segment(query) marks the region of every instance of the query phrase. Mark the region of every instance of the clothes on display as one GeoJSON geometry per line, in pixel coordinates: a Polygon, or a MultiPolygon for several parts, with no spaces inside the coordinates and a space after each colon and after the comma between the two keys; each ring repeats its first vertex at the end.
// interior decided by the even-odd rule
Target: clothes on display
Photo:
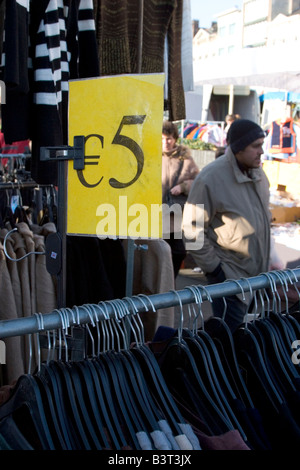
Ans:
{"type": "MultiPolygon", "coordinates": [[[[174,329],[160,327],[150,346],[155,354],[167,385],[186,419],[196,416],[202,419],[214,435],[219,435],[233,428],[238,430],[249,448],[259,450],[292,449],[299,444],[299,419],[298,415],[299,395],[299,361],[295,360],[295,346],[299,340],[299,290],[295,309],[291,312],[277,297],[277,291],[270,279],[273,294],[269,298],[265,291],[266,304],[261,300],[262,293],[257,294],[256,302],[262,302],[253,319],[244,323],[232,334],[222,318],[211,317],[204,324],[202,317],[202,327],[192,330],[184,328],[180,337],[174,329]]],[[[197,292],[197,285],[189,288],[197,292]]]]}
{"type": "MultiPolygon", "coordinates": [[[[166,84],[167,92],[165,98],[165,107],[169,112],[169,120],[185,119],[185,104],[182,74],[182,62],[181,58],[183,18],[184,0],[146,0],[143,5],[142,49],[140,73],[166,73],[166,84]]],[[[139,23],[138,13],[139,9],[139,0],[129,0],[125,2],[118,0],[93,0],[94,8],[97,41],[99,53],[100,75],[129,74],[138,73],[138,39],[137,34],[139,23]]]]}
{"type": "MultiPolygon", "coordinates": [[[[58,191],[53,185],[37,185],[31,178],[25,168],[26,161],[21,154],[17,156],[4,154],[0,161],[8,159],[8,164],[4,168],[0,183],[0,213],[1,283],[1,295],[3,299],[0,309],[0,320],[27,317],[37,312],[47,313],[58,307],[58,279],[47,270],[46,245],[49,235],[57,234],[58,204],[58,191]]],[[[124,254],[120,240],[101,240],[97,238],[89,239],[82,237],[68,237],[67,272],[68,278],[66,298],[67,306],[78,305],[125,296],[126,268],[124,254]],[[114,266],[118,266],[117,273],[114,266]]],[[[29,354],[29,344],[25,337],[5,338],[6,352],[9,359],[2,367],[1,382],[9,384],[13,382],[29,368],[29,356],[33,367],[37,362],[37,345],[33,344],[31,358],[29,354]]]]}
{"type": "Polygon", "coordinates": [[[125,295],[126,277],[126,264],[124,251],[122,243],[119,239],[104,239],[102,240],[95,237],[68,236],[67,239],[67,277],[68,281],[67,285],[66,306],[69,307],[86,303],[96,303],[102,300],[108,300],[116,298],[121,298],[125,295]]]}
{"type": "Polygon", "coordinates": [[[138,52],[139,1],[99,0],[72,1],[68,0],[31,0],[25,3],[18,0],[10,0],[0,10],[0,22],[3,26],[4,32],[2,47],[2,57],[1,78],[6,85],[6,103],[2,110],[2,128],[6,143],[28,139],[32,140],[32,153],[31,168],[32,178],[39,184],[57,184],[57,163],[52,161],[40,161],[40,147],[68,145],[68,80],[120,74],[149,73],[163,73],[167,67],[167,91],[165,105],[172,120],[185,118],[185,104],[181,65],[181,49],[183,13],[183,0],[150,0],[144,2],[143,19],[143,38],[141,71],[137,70],[138,52]]]}
{"type": "Polygon", "coordinates": [[[273,121],[271,125],[270,132],[270,145],[269,152],[273,154],[282,153],[287,153],[291,154],[295,152],[296,146],[296,137],[295,133],[293,129],[293,118],[289,118],[284,121],[273,121]]]}
{"type": "Polygon", "coordinates": [[[184,124],[183,133],[183,137],[187,139],[197,139],[201,140],[206,143],[209,143],[218,147],[225,145],[225,138],[224,127],[223,123],[216,122],[198,123],[194,123],[188,122],[184,124]]]}
{"type": "MultiPolygon", "coordinates": [[[[38,194],[37,203],[42,203],[33,208],[29,218],[25,212],[24,207],[18,207],[12,212],[11,207],[7,205],[7,194],[6,190],[1,191],[0,183],[0,199],[4,194],[3,222],[0,231],[1,265],[2,280],[1,285],[1,295],[3,299],[0,310],[0,320],[24,317],[37,313],[48,313],[57,307],[57,278],[48,272],[46,261],[46,240],[49,235],[57,232],[55,223],[49,219],[49,215],[56,213],[54,206],[43,204],[40,193],[50,188],[31,188],[32,195],[38,194]],[[31,218],[34,214],[38,215],[39,223],[33,223],[31,218]]],[[[84,237],[68,237],[67,242],[68,247],[67,256],[67,272],[68,280],[66,296],[66,306],[78,305],[121,297],[125,296],[126,267],[123,249],[120,240],[100,240],[96,238],[88,239],[84,237]]],[[[10,359],[4,367],[4,379],[8,384],[15,380],[28,369],[28,344],[20,344],[20,337],[6,339],[7,354],[10,359]]],[[[36,349],[33,355],[36,361],[36,349]]]]}
{"type": "MultiPolygon", "coordinates": [[[[272,159],[281,160],[291,163],[300,161],[299,156],[299,146],[300,128],[299,123],[292,118],[274,120],[266,130],[266,135],[263,147],[265,158],[272,160],[272,159]]],[[[222,147],[226,146],[226,133],[224,129],[224,123],[220,122],[202,122],[185,121],[182,131],[182,137],[189,140],[198,139],[206,143],[209,143],[217,147],[222,147]]]]}
{"type": "MultiPolygon", "coordinates": [[[[46,268],[45,245],[48,235],[56,232],[55,215],[56,190],[51,187],[37,187],[35,183],[23,182],[19,180],[18,183],[0,183],[0,237],[1,265],[1,299],[0,316],[1,320],[31,316],[36,312],[47,313],[57,307],[56,281],[46,268]]],[[[7,355],[9,359],[2,369],[3,375],[2,380],[6,383],[11,383],[27,370],[29,354],[28,342],[21,337],[5,339],[7,355]]]]}
{"type": "Polygon", "coordinates": [[[68,114],[68,81],[72,79],[99,76],[99,68],[93,14],[92,0],[81,2],[65,2],[61,0],[49,1],[49,0],[22,2],[14,0],[5,3],[4,20],[4,37],[2,53],[2,79],[6,85],[6,104],[2,108],[2,128],[6,143],[28,139],[32,141],[31,176],[39,184],[57,184],[57,162],[40,162],[40,147],[68,144],[67,118],[68,114]]]}
{"type": "MultiPolygon", "coordinates": [[[[106,0],[32,0],[25,2],[14,0],[10,2],[0,2],[1,49],[2,56],[1,77],[6,86],[6,102],[2,109],[2,127],[4,139],[7,144],[24,139],[31,139],[31,156],[29,163],[31,178],[39,185],[58,185],[58,164],[54,161],[41,161],[39,148],[63,146],[68,144],[68,84],[70,80],[120,74],[153,73],[166,73],[165,106],[169,111],[171,118],[182,119],[185,113],[184,94],[182,80],[181,54],[182,28],[187,28],[188,22],[183,23],[183,14],[190,6],[184,0],[146,1],[140,18],[140,1],[106,0]],[[138,68],[140,36],[137,31],[142,24],[142,68],[138,68]]],[[[66,248],[67,306],[123,296],[124,288],[124,255],[121,241],[80,240],[75,236],[67,239],[66,248]],[[91,261],[88,276],[83,275],[87,270],[81,255],[84,251],[91,261]],[[118,276],[111,272],[118,265],[118,276]]]]}
{"type": "MultiPolygon", "coordinates": [[[[46,351],[47,359],[39,362],[34,373],[21,376],[16,384],[8,392],[0,407],[0,442],[4,449],[135,450],[254,450],[292,449],[299,444],[299,364],[294,353],[294,342],[300,336],[299,309],[294,309],[292,313],[276,298],[276,283],[296,289],[300,270],[287,270],[262,274],[255,278],[232,281],[213,286],[188,286],[184,290],[150,296],[138,296],[59,310],[52,314],[35,315],[33,332],[39,337],[48,336],[46,351]],[[214,296],[248,290],[255,300],[254,318],[248,317],[233,335],[222,318],[211,317],[203,324],[202,305],[204,300],[213,301],[214,296]],[[139,312],[146,312],[150,315],[158,307],[169,304],[182,306],[184,301],[190,307],[191,327],[174,329],[161,326],[152,341],[145,344],[139,312]],[[93,337],[91,353],[78,361],[69,361],[67,345],[74,324],[81,324],[88,336],[93,337]]],[[[23,333],[15,329],[11,320],[10,325],[1,323],[2,337],[23,333]]]]}
{"type": "MultiPolygon", "coordinates": [[[[137,240],[135,243],[133,281],[132,291],[133,295],[143,294],[148,296],[157,293],[164,293],[175,289],[175,281],[173,273],[173,266],[171,249],[168,243],[164,239],[158,240],[137,240]]],[[[148,341],[152,340],[159,326],[174,326],[175,310],[173,306],[159,309],[150,315],[146,312],[140,314],[143,322],[145,340],[148,341]]],[[[127,251],[127,240],[123,240],[125,254],[127,251]]]]}
{"type": "Polygon", "coordinates": [[[18,164],[20,159],[25,159],[30,157],[30,143],[29,139],[20,141],[12,142],[12,144],[8,146],[5,142],[4,135],[0,130],[0,146],[1,162],[1,166],[2,180],[4,179],[6,174],[11,174],[12,166],[16,167],[18,164]],[[6,158],[2,156],[8,153],[11,157],[13,153],[16,158],[6,158]]]}
{"type": "Polygon", "coordinates": [[[4,419],[0,423],[1,435],[11,448],[50,450],[100,450],[104,449],[129,450],[200,450],[200,445],[192,429],[181,417],[172,399],[165,387],[155,360],[144,347],[120,353],[112,352],[103,353],[97,357],[72,364],[64,361],[52,361],[33,376],[22,376],[16,386],[16,392],[8,402],[2,406],[0,413],[4,419]],[[27,404],[32,418],[26,425],[29,432],[23,430],[23,440],[19,441],[15,439],[19,433],[13,434],[14,428],[22,428],[19,417],[9,416],[12,409],[18,414],[21,406],[27,404]]]}
{"type": "Polygon", "coordinates": [[[274,159],[290,163],[295,163],[300,161],[299,156],[299,144],[300,130],[299,123],[292,118],[286,118],[284,119],[279,119],[272,122],[269,129],[268,129],[264,144],[265,156],[270,159],[274,159]]]}
{"type": "Polygon", "coordinates": [[[295,288],[300,276],[300,270],[282,271],[205,287],[198,285],[175,291],[170,252],[163,240],[150,240],[148,246],[151,262],[145,261],[147,252],[137,252],[135,295],[125,298],[126,264],[123,242],[118,239],[72,236],[66,237],[66,252],[50,251],[51,257],[62,256],[66,258],[66,305],[57,308],[58,278],[47,270],[47,239],[58,231],[57,162],[40,162],[40,147],[68,145],[68,84],[69,80],[129,73],[162,73],[166,68],[165,107],[172,121],[186,118],[181,67],[181,38],[185,0],[148,0],[144,2],[143,20],[142,63],[138,71],[138,52],[139,0],[0,0],[0,41],[2,57],[1,78],[6,83],[6,103],[1,109],[5,144],[32,140],[30,176],[23,158],[6,157],[0,185],[0,450],[113,450],[117,451],[136,450],[176,451],[292,449],[298,446],[300,437],[299,390],[300,369],[297,360],[293,361],[293,345],[300,333],[299,311],[277,303],[276,286],[295,288]],[[244,289],[255,301],[254,318],[248,316],[233,335],[222,318],[202,319],[202,302],[233,295],[244,295],[244,289]],[[178,326],[172,327],[174,307],[188,306],[190,326],[184,328],[182,315],[178,326]]]}

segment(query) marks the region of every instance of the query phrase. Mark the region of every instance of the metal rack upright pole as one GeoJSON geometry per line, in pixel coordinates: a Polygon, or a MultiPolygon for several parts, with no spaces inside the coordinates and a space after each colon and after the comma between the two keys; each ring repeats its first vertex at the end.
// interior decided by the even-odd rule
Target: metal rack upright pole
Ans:
{"type": "Polygon", "coordinates": [[[57,298],[58,308],[66,307],[66,247],[66,188],[67,172],[66,170],[67,162],[62,160],[63,161],[58,161],[58,209],[57,230],[58,234],[61,238],[61,269],[57,277],[58,282],[57,289],[57,298]]]}

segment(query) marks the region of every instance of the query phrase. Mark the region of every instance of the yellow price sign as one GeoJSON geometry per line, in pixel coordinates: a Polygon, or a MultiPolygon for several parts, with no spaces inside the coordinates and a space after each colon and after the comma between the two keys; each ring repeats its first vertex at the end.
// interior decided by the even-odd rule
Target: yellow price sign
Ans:
{"type": "Polygon", "coordinates": [[[67,233],[79,235],[96,235],[102,238],[111,237],[130,238],[160,238],[162,234],[162,217],[161,213],[162,197],[161,172],[162,148],[161,143],[163,112],[163,96],[164,74],[144,74],[112,76],[90,79],[69,81],[69,145],[73,145],[74,136],[83,135],[85,142],[84,170],[74,170],[72,161],[68,161],[67,204],[67,233]]]}

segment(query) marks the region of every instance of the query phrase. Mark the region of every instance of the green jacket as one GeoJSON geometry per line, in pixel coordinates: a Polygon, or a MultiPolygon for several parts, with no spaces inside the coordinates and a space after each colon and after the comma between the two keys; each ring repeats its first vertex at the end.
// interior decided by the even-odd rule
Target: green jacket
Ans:
{"type": "Polygon", "coordinates": [[[183,232],[187,250],[192,256],[199,267],[206,273],[212,272],[220,263],[227,279],[236,279],[255,276],[267,271],[269,267],[270,245],[270,232],[271,214],[269,208],[269,182],[262,168],[252,169],[250,178],[240,171],[236,159],[229,146],[225,154],[203,168],[194,181],[189,194],[183,217],[183,232]]]}

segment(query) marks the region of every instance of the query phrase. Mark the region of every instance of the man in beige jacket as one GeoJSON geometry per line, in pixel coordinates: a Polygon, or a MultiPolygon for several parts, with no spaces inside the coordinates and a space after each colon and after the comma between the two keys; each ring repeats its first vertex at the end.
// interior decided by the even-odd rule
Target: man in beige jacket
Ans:
{"type": "MultiPolygon", "coordinates": [[[[237,279],[255,276],[269,270],[270,244],[270,230],[271,214],[269,210],[269,182],[261,166],[262,147],[265,135],[263,130],[254,122],[242,118],[233,122],[229,130],[227,138],[228,146],[224,155],[204,167],[195,180],[190,191],[183,217],[183,230],[186,247],[199,267],[203,270],[210,285],[221,282],[227,279],[237,279]]],[[[225,297],[227,305],[225,319],[232,331],[242,322],[248,307],[238,296],[225,297]]],[[[223,316],[225,303],[223,298],[213,300],[212,308],[215,316],[223,316]]]]}

